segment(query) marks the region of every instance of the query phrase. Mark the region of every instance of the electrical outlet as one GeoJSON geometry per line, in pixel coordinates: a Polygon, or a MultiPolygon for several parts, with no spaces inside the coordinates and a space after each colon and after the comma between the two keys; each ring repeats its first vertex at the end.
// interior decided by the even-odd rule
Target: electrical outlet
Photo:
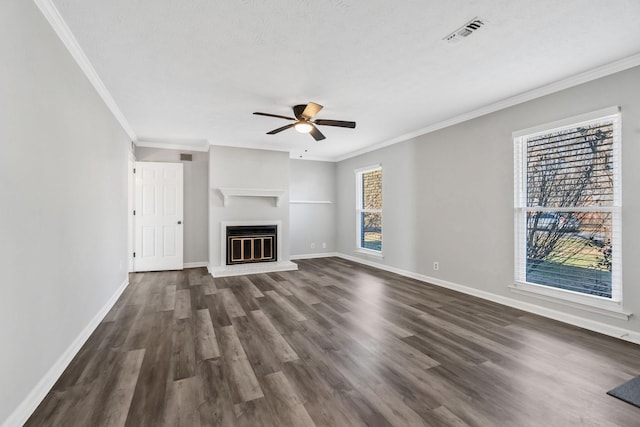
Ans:
{"type": "Polygon", "coordinates": [[[434,263],[433,261],[433,270],[439,270],[439,262],[435,261],[434,263]]]}
{"type": "Polygon", "coordinates": [[[315,249],[315,243],[311,243],[310,247],[312,248],[310,249],[315,249]]]}
{"type": "Polygon", "coordinates": [[[327,248],[327,243],[325,242],[322,243],[322,248],[325,249],[327,248]]]}

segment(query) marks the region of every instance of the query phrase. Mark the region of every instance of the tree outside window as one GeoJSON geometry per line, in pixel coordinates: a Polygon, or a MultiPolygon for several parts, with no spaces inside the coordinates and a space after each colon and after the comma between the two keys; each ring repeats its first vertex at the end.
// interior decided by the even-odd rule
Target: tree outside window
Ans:
{"type": "Polygon", "coordinates": [[[357,172],[357,190],[358,194],[357,201],[358,247],[364,249],[380,252],[382,251],[382,169],[378,166],[369,168],[357,172]]]}
{"type": "Polygon", "coordinates": [[[522,268],[517,269],[517,280],[610,299],[614,297],[614,276],[618,260],[617,233],[619,210],[617,191],[619,171],[616,158],[618,123],[617,116],[604,118],[517,138],[516,142],[520,158],[521,187],[517,188],[516,196],[521,205],[516,207],[516,223],[523,225],[516,230],[517,245],[524,245],[520,261],[522,268]]]}

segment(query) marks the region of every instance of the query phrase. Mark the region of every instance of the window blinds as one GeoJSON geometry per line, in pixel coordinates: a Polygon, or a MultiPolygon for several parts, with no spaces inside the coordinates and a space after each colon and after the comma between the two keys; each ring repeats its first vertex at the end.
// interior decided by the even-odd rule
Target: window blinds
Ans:
{"type": "Polygon", "coordinates": [[[521,135],[515,138],[516,172],[515,217],[516,247],[516,280],[614,300],[621,299],[620,272],[620,210],[619,113],[545,131],[521,135]]]}

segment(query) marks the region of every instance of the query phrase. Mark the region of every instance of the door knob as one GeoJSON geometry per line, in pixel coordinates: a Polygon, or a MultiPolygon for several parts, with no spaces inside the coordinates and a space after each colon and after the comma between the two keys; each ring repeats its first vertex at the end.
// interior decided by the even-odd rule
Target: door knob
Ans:
{"type": "Polygon", "coordinates": [[[178,221],[177,223],[178,225],[182,224],[182,221],[178,221]]]}

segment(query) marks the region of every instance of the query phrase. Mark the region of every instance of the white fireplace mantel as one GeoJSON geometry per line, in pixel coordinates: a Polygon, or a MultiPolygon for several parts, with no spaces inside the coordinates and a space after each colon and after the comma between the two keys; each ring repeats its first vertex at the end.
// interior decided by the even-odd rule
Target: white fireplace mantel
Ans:
{"type": "Polygon", "coordinates": [[[274,198],[276,206],[280,206],[281,198],[286,194],[287,190],[279,189],[268,189],[246,188],[237,188],[223,187],[218,189],[223,197],[223,204],[226,208],[229,202],[231,197],[251,197],[274,198]]]}

